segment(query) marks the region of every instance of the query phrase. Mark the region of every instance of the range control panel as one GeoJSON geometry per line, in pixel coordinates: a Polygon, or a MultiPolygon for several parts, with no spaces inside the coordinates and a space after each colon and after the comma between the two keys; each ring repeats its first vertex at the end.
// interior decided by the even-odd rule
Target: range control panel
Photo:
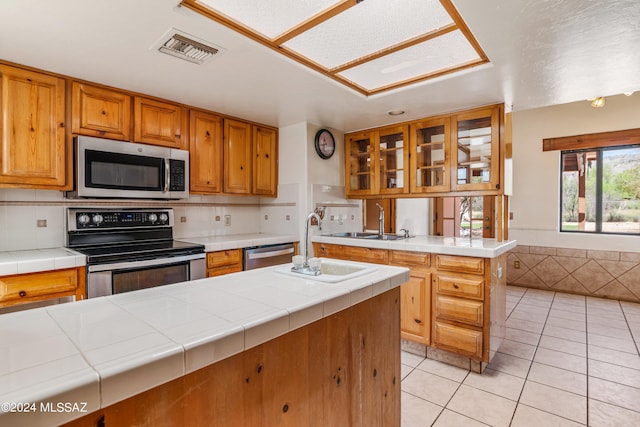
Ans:
{"type": "Polygon", "coordinates": [[[82,209],[75,208],[69,209],[68,216],[68,231],[72,231],[94,229],[118,229],[147,227],[168,227],[173,226],[173,212],[171,208],[155,209],[124,209],[120,210],[104,209],[82,209]]]}

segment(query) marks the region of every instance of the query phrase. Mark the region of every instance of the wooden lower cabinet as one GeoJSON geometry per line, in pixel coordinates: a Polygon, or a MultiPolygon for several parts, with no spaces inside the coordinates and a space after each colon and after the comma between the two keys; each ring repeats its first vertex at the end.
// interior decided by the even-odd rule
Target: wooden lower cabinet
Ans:
{"type": "Polygon", "coordinates": [[[193,427],[240,426],[308,426],[312,427],[339,426],[400,427],[400,403],[399,290],[395,288],[380,295],[238,354],[70,422],[66,427],[95,426],[189,426],[193,427]]]}
{"type": "Polygon", "coordinates": [[[431,314],[430,306],[431,274],[419,270],[421,269],[410,269],[410,280],[401,286],[401,338],[427,345],[430,345],[430,320],[431,314]]]}
{"type": "Polygon", "coordinates": [[[211,252],[207,253],[207,277],[212,277],[242,271],[243,266],[242,263],[242,249],[234,249],[230,250],[227,250],[211,252]]]}
{"type": "Polygon", "coordinates": [[[389,251],[389,264],[410,268],[410,280],[401,286],[401,338],[427,345],[431,343],[431,288],[430,253],[405,251],[389,251]]]}
{"type": "Polygon", "coordinates": [[[62,297],[74,296],[77,301],[86,298],[86,284],[85,267],[81,268],[73,268],[6,276],[0,277],[0,307],[4,307],[62,297]]]}
{"type": "Polygon", "coordinates": [[[379,249],[320,243],[313,243],[316,256],[403,266],[410,268],[410,280],[401,286],[401,337],[410,341],[446,350],[488,363],[504,337],[505,326],[506,270],[506,255],[494,259],[379,249]]]}
{"type": "Polygon", "coordinates": [[[434,337],[433,341],[436,346],[440,348],[471,357],[475,359],[482,359],[483,353],[483,332],[480,330],[476,330],[453,325],[436,320],[434,323],[434,337]]]}

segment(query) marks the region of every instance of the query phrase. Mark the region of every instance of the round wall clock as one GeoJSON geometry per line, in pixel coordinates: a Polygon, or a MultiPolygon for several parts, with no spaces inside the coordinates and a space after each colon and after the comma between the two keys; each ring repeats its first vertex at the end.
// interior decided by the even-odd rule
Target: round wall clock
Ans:
{"type": "Polygon", "coordinates": [[[335,148],[335,140],[332,134],[329,130],[325,129],[320,129],[315,136],[315,149],[318,155],[323,159],[328,159],[334,154],[335,148]]]}

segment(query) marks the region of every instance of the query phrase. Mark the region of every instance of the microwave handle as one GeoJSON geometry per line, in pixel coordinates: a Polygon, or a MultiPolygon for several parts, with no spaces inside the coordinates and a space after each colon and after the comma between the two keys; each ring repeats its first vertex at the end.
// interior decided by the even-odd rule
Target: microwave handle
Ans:
{"type": "Polygon", "coordinates": [[[163,193],[167,193],[169,191],[170,187],[170,160],[168,159],[164,159],[165,171],[165,184],[164,188],[163,193]]]}

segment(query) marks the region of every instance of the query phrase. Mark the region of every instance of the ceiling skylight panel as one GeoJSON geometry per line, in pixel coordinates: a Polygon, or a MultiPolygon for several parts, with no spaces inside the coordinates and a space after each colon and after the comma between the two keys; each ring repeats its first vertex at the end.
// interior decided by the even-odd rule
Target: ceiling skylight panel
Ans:
{"type": "Polygon", "coordinates": [[[358,4],[286,42],[283,46],[327,68],[331,69],[406,41],[452,24],[453,20],[438,0],[367,0],[358,4]]]}
{"type": "Polygon", "coordinates": [[[272,39],[336,4],[342,2],[338,0],[212,0],[199,0],[198,2],[270,39],[272,39]]]}
{"type": "Polygon", "coordinates": [[[337,75],[351,81],[369,91],[411,80],[422,78],[449,69],[462,66],[482,59],[460,31],[456,30],[442,36],[360,65],[346,70],[337,75]]]}

